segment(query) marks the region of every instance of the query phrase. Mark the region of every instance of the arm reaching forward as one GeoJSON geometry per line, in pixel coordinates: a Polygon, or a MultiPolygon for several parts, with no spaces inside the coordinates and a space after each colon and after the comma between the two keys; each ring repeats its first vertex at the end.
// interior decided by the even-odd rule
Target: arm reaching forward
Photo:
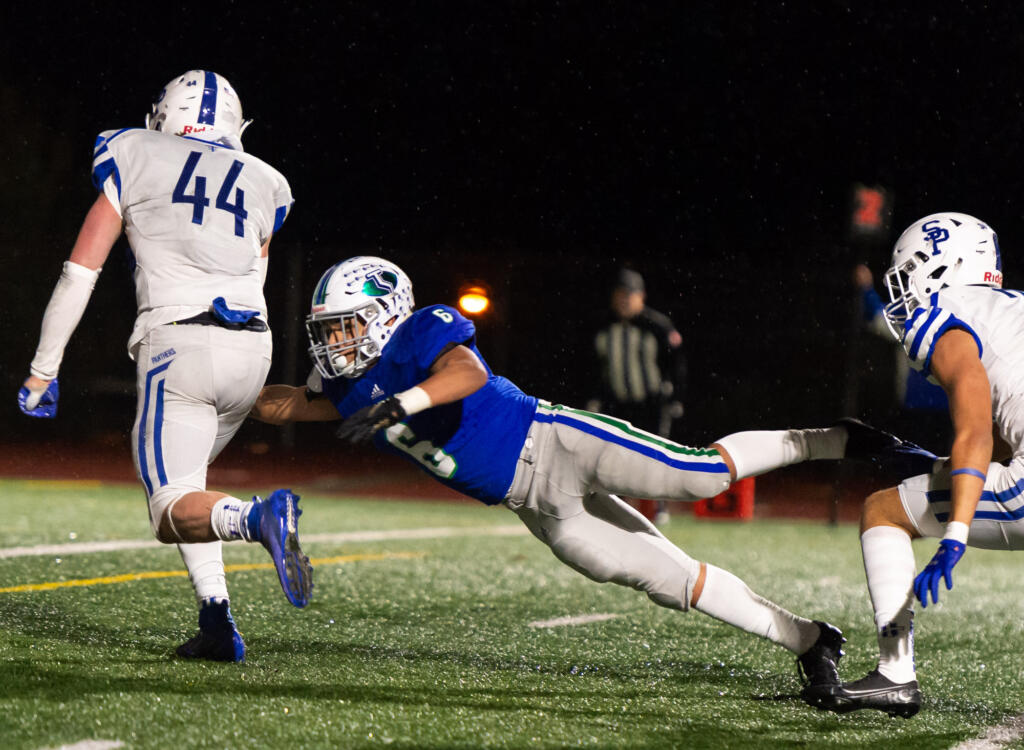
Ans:
{"type": "Polygon", "coordinates": [[[473,352],[465,346],[457,345],[440,355],[431,367],[429,377],[416,386],[359,410],[348,418],[337,431],[337,436],[352,443],[359,443],[369,441],[377,431],[387,428],[414,414],[434,406],[458,401],[470,395],[485,385],[488,378],[487,370],[473,352]]]}
{"type": "Polygon", "coordinates": [[[250,413],[251,417],[270,424],[283,424],[299,421],[326,421],[339,420],[340,416],[333,404],[328,399],[321,397],[312,397],[306,386],[298,387],[283,385],[268,385],[263,388],[250,413]]]}

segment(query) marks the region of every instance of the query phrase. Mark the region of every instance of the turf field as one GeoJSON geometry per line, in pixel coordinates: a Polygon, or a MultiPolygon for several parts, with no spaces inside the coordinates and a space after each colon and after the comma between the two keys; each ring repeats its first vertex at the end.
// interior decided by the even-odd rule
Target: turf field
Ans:
{"type": "MultiPolygon", "coordinates": [[[[1019,556],[971,551],[957,569],[957,588],[918,617],[918,666],[926,701],[922,714],[908,721],[865,712],[840,717],[815,711],[799,701],[794,661],[785,651],[700,615],[665,611],[629,589],[591,583],[555,560],[545,546],[523,534],[511,512],[469,505],[327,498],[304,494],[300,530],[316,567],[313,603],[302,612],[287,605],[263,549],[236,543],[225,548],[233,611],[250,650],[244,666],[188,662],[170,658],[171,649],[195,631],[192,591],[173,547],[84,544],[151,540],[142,493],[132,487],[2,480],[0,498],[0,747],[43,748],[94,740],[134,748],[574,747],[685,748],[861,747],[946,748],[980,736],[1024,711],[1019,556]]],[[[829,619],[844,628],[850,640],[843,673],[858,678],[873,665],[874,644],[855,527],[776,521],[740,523],[696,521],[682,515],[665,532],[693,555],[739,573],[758,591],[807,616],[829,619]]],[[[930,542],[916,548],[921,561],[932,553],[930,542]]]]}

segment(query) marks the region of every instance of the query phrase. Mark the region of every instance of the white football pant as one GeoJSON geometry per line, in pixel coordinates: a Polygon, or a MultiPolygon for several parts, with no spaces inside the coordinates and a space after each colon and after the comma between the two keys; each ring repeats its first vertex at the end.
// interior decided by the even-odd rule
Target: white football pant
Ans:
{"type": "Polygon", "coordinates": [[[234,331],[217,326],[189,324],[184,325],[168,324],[152,329],[142,341],[137,353],[137,413],[132,435],[132,450],[137,474],[145,489],[149,503],[151,525],[155,533],[168,506],[188,492],[205,490],[207,468],[238,430],[264,385],[271,361],[272,341],[270,332],[234,331]]]}

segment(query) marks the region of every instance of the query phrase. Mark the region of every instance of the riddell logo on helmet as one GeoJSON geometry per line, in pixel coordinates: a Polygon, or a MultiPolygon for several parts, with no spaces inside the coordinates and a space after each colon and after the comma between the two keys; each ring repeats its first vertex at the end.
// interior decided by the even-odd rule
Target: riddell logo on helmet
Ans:
{"type": "Polygon", "coordinates": [[[192,133],[197,133],[206,131],[208,128],[205,126],[200,127],[196,127],[189,125],[185,125],[182,129],[181,134],[184,135],[192,133]]]}
{"type": "Polygon", "coordinates": [[[997,272],[985,272],[984,277],[984,281],[989,283],[993,283],[1001,285],[1003,281],[1003,277],[1001,273],[997,272]]]}

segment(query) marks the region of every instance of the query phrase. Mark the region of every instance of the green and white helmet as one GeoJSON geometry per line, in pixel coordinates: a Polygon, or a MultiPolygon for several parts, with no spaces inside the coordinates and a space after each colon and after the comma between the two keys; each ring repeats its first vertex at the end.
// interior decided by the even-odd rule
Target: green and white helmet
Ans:
{"type": "Polygon", "coordinates": [[[326,378],[344,377],[353,378],[359,377],[376,362],[397,326],[412,314],[415,304],[410,279],[398,266],[386,260],[371,256],[358,256],[342,261],[324,272],[314,291],[310,313],[305,320],[310,343],[309,353],[320,375],[326,378]],[[340,331],[342,336],[333,335],[340,331]]]}

